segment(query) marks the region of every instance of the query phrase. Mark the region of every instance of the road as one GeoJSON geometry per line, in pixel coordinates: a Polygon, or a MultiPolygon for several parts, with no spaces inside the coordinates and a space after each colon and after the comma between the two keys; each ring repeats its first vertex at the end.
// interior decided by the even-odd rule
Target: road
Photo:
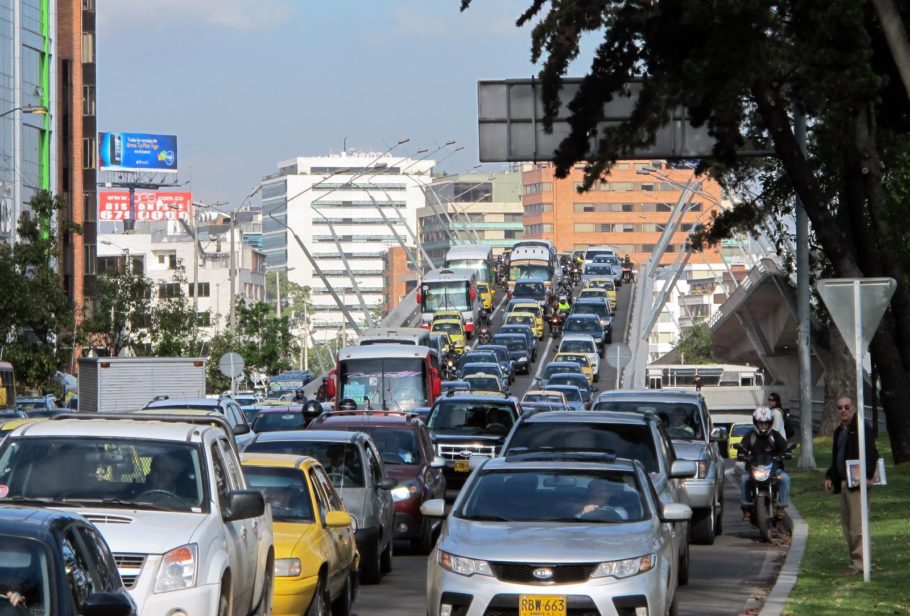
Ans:
{"type": "MultiPolygon", "coordinates": [[[[740,516],[738,479],[733,476],[732,462],[728,461],[724,514],[724,534],[717,538],[713,546],[692,545],[690,553],[691,565],[690,584],[680,590],[680,615],[700,616],[750,614],[752,609],[761,604],[753,598],[763,596],[769,589],[786,554],[786,548],[773,544],[762,544],[757,539],[757,531],[741,522],[740,516]]],[[[362,586],[354,610],[356,616],[396,616],[425,614],[426,556],[409,555],[407,544],[396,544],[393,570],[378,586],[362,586]]],[[[624,285],[619,289],[617,313],[614,317],[614,341],[624,341],[627,331],[632,285],[624,285]]],[[[518,376],[511,390],[519,399],[531,385],[533,375],[553,355],[552,340],[548,335],[538,355],[538,362],[531,376],[518,376]]],[[[616,372],[603,362],[598,385],[603,389],[613,389],[616,372]]],[[[496,314],[494,320],[494,332],[498,327],[502,315],[496,314]]]]}

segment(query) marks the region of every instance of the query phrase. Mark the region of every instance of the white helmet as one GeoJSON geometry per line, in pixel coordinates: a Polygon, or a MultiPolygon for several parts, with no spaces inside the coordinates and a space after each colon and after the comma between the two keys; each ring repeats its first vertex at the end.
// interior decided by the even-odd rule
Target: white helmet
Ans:
{"type": "Polygon", "coordinates": [[[768,434],[771,430],[771,425],[773,422],[773,413],[768,407],[762,406],[756,409],[753,413],[753,422],[756,432],[763,436],[768,434]],[[762,428],[759,424],[765,424],[766,427],[762,428]]]}

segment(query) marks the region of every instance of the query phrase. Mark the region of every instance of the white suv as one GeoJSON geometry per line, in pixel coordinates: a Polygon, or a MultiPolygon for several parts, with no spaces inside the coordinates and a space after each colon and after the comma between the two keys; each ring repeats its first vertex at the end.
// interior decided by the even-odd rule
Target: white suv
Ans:
{"type": "Polygon", "coordinates": [[[1,503],[41,505],[74,510],[95,524],[110,546],[122,578],[144,616],[269,614],[271,607],[274,557],[271,514],[260,491],[248,489],[227,424],[219,418],[206,417],[198,419],[178,417],[167,419],[114,417],[77,419],[69,418],[35,423],[11,432],[0,448],[0,484],[8,489],[1,503]]]}

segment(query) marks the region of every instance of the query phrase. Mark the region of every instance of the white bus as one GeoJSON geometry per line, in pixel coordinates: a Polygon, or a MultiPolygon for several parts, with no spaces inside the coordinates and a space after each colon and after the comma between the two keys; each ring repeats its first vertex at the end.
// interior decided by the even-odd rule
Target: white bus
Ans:
{"type": "Polygon", "coordinates": [[[476,282],[492,283],[492,270],[491,266],[492,250],[491,246],[480,244],[455,245],[449,249],[445,258],[444,268],[453,269],[468,269],[474,271],[476,275],[476,282]]]}
{"type": "Polygon", "coordinates": [[[458,269],[438,268],[423,275],[417,295],[417,300],[421,310],[421,326],[429,327],[436,312],[444,310],[456,310],[461,312],[468,338],[472,335],[475,323],[479,318],[481,307],[481,300],[476,288],[476,275],[474,271],[466,269],[458,269]]]}
{"type": "Polygon", "coordinates": [[[508,284],[511,291],[514,287],[515,283],[521,281],[530,281],[543,282],[548,289],[552,287],[557,277],[556,262],[547,248],[540,246],[521,246],[513,249],[510,259],[508,284]]]}

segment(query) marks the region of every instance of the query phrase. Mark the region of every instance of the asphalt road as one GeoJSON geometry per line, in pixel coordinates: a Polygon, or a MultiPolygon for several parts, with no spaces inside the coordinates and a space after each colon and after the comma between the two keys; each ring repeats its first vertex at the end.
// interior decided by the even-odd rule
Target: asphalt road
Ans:
{"type": "MultiPolygon", "coordinates": [[[[712,546],[691,545],[690,557],[691,561],[690,584],[680,589],[680,614],[695,616],[755,614],[763,596],[767,593],[786,554],[786,548],[776,544],[763,544],[758,541],[757,531],[741,522],[739,507],[739,483],[733,472],[732,462],[728,461],[724,516],[724,532],[712,546]]],[[[358,616],[397,616],[426,614],[426,556],[409,555],[407,543],[396,543],[393,570],[377,586],[362,586],[353,611],[358,616]]],[[[614,321],[614,341],[624,341],[627,332],[632,285],[624,285],[618,291],[618,306],[614,321]]],[[[533,376],[552,356],[555,350],[552,339],[547,335],[538,353],[538,361],[530,376],[518,376],[510,389],[519,399],[531,385],[533,376]]],[[[598,385],[601,390],[612,389],[616,378],[615,370],[603,362],[598,385]]],[[[498,312],[494,318],[494,333],[502,317],[498,312]]]]}

